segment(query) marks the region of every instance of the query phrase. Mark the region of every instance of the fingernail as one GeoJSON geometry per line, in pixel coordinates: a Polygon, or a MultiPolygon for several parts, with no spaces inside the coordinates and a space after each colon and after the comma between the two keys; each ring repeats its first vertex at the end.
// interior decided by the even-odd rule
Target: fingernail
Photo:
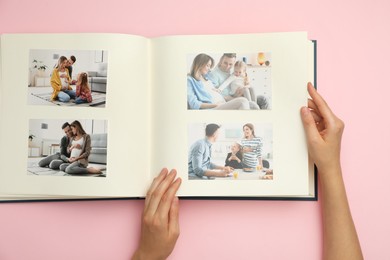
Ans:
{"type": "Polygon", "coordinates": [[[309,114],[310,112],[310,110],[306,107],[302,107],[302,111],[301,109],[303,115],[305,116],[309,114]]]}
{"type": "Polygon", "coordinates": [[[160,176],[165,175],[169,172],[168,171],[167,168],[163,168],[160,173],[160,176]]]}

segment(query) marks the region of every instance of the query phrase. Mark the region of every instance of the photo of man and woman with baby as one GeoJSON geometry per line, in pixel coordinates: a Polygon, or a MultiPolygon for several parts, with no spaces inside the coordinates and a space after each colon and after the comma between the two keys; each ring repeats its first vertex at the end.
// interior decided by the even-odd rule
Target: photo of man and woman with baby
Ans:
{"type": "Polygon", "coordinates": [[[229,110],[267,110],[271,109],[272,98],[271,83],[271,53],[260,52],[260,53],[245,54],[227,53],[210,55],[203,53],[195,55],[188,55],[187,60],[188,69],[187,82],[187,108],[193,110],[206,109],[229,110]]]}
{"type": "Polygon", "coordinates": [[[273,161],[273,132],[272,125],[263,123],[246,123],[238,124],[226,123],[221,125],[213,123],[207,124],[191,124],[188,129],[189,146],[188,155],[188,176],[190,180],[205,180],[209,179],[220,180],[273,180],[273,169],[272,165],[273,161]]]}
{"type": "Polygon", "coordinates": [[[28,105],[50,105],[88,107],[105,107],[107,83],[107,51],[100,50],[96,51],[78,50],[30,50],[29,63],[28,105]]]}
{"type": "Polygon", "coordinates": [[[73,120],[31,119],[29,122],[29,138],[28,151],[27,174],[31,175],[46,176],[90,176],[106,177],[107,151],[107,120],[73,120]]]}

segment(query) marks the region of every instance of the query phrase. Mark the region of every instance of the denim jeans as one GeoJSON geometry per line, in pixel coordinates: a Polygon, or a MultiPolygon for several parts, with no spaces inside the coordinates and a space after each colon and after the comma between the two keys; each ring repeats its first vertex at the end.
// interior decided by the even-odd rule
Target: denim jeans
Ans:
{"type": "Polygon", "coordinates": [[[58,93],[58,100],[61,102],[69,102],[70,99],[75,99],[76,95],[75,91],[73,90],[63,90],[58,93]]]}
{"type": "Polygon", "coordinates": [[[75,99],[75,103],[78,104],[87,103],[88,101],[87,100],[80,97],[78,97],[75,99]]]}

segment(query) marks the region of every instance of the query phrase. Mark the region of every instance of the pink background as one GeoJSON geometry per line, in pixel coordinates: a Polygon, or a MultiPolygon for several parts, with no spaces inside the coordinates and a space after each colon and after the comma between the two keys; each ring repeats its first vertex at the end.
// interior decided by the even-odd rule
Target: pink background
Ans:
{"type": "MultiPolygon", "coordinates": [[[[136,34],[151,37],[176,34],[212,34],[308,30],[310,38],[318,40],[318,88],[333,109],[346,123],[343,142],[342,159],[345,181],[352,212],[366,259],[390,259],[389,243],[390,225],[390,203],[389,199],[390,171],[388,165],[390,152],[389,105],[390,89],[389,81],[390,41],[390,2],[386,0],[363,1],[359,0],[331,1],[298,0],[292,1],[237,0],[233,1],[184,1],[176,0],[154,1],[147,0],[141,1],[112,0],[108,1],[75,0],[59,1],[24,1],[0,0],[0,33],[55,32],[110,32],[136,34]]],[[[247,201],[181,201],[181,236],[170,259],[321,259],[321,225],[319,202],[247,201]]],[[[138,242],[140,218],[143,201],[97,201],[88,202],[33,203],[0,204],[0,259],[129,259],[138,242]]]]}

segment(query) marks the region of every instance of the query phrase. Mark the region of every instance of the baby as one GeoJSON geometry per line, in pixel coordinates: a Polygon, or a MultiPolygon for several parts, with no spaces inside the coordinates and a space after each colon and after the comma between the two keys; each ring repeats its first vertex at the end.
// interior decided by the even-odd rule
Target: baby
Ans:
{"type": "Polygon", "coordinates": [[[242,153],[240,152],[241,148],[241,145],[236,142],[231,145],[231,150],[230,154],[229,152],[225,161],[225,166],[229,166],[234,168],[235,169],[242,169],[241,160],[242,162],[242,153]]]}

